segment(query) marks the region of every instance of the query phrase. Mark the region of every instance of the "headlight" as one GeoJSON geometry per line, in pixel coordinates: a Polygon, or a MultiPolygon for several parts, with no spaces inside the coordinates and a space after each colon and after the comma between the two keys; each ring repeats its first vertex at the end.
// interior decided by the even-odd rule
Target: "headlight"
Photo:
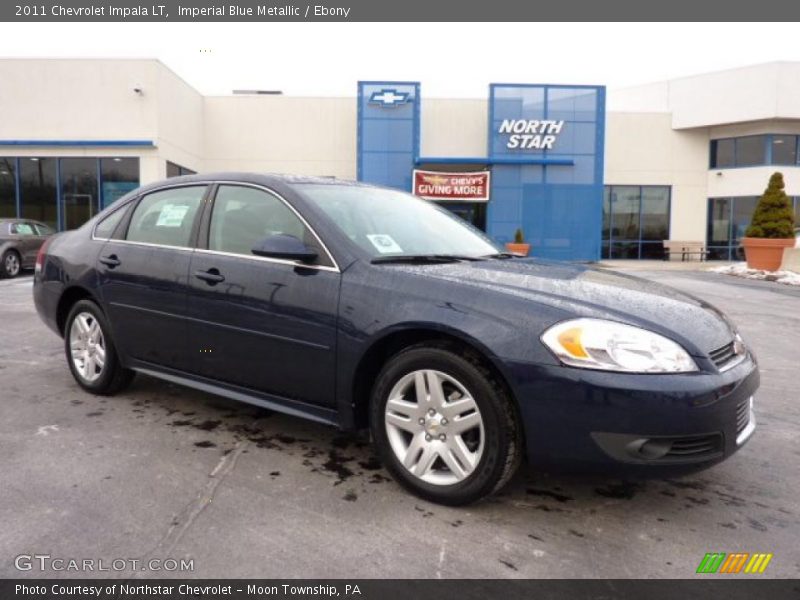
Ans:
{"type": "Polygon", "coordinates": [[[543,343],[565,364],[576,367],[602,370],[644,373],[669,373],[698,371],[696,363],[680,345],[656,333],[640,328],[600,319],[581,318],[563,322],[549,328],[542,336],[543,343]]]}

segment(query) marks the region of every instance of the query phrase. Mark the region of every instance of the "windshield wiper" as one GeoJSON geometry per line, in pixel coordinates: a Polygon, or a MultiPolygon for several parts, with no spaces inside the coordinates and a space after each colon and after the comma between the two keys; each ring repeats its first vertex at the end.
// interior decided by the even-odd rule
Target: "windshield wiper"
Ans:
{"type": "Polygon", "coordinates": [[[451,254],[421,254],[417,255],[404,255],[382,256],[376,257],[371,260],[371,264],[402,263],[447,263],[465,261],[480,261],[485,259],[481,257],[474,256],[451,254]]]}
{"type": "Polygon", "coordinates": [[[500,252],[492,254],[484,255],[481,257],[486,258],[509,259],[515,258],[519,258],[520,256],[516,254],[509,252],[500,252]]]}

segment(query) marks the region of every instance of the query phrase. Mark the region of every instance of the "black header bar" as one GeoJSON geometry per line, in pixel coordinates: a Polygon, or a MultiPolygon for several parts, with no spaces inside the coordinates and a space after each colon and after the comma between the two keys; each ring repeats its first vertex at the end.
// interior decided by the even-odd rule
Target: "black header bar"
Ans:
{"type": "MultiPolygon", "coordinates": [[[[289,22],[489,22],[620,21],[629,22],[646,21],[705,22],[800,21],[800,3],[783,0],[761,0],[757,2],[737,0],[669,0],[480,0],[476,1],[446,0],[306,0],[299,1],[285,0],[262,1],[256,0],[156,0],[152,4],[134,0],[12,0],[0,2],[0,21],[35,22],[289,22]]],[[[676,24],[675,43],[680,45],[680,25],[676,24]]],[[[535,45],[536,31],[531,30],[531,42],[535,45]]]]}
{"type": "Polygon", "coordinates": [[[683,600],[697,598],[705,600],[751,600],[755,598],[768,598],[772,600],[796,599],[800,593],[800,585],[797,580],[774,580],[746,577],[729,577],[706,575],[699,579],[685,580],[608,580],[586,579],[564,580],[318,580],[265,580],[97,579],[34,579],[0,580],[0,597],[4,600],[115,600],[164,599],[189,600],[200,598],[207,600],[323,600],[331,598],[342,600],[544,600],[558,599],[581,600],[597,599],[632,600],[683,600]]]}

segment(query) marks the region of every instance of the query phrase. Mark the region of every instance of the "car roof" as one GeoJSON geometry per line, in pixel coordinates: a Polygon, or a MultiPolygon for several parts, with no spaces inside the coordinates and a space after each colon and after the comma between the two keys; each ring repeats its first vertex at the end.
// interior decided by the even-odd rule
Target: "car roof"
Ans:
{"type": "Polygon", "coordinates": [[[219,181],[241,182],[258,184],[273,188],[290,185],[305,184],[336,185],[366,187],[376,187],[362,182],[332,177],[268,173],[242,172],[211,172],[170,178],[142,186],[138,191],[144,191],[169,185],[198,182],[219,181]]]}

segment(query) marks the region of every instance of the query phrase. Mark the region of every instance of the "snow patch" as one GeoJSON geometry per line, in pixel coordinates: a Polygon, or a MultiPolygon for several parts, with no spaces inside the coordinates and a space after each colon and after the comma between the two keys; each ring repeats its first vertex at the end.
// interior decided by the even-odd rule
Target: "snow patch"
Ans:
{"type": "Polygon", "coordinates": [[[746,262],[741,262],[728,265],[709,269],[709,271],[722,274],[731,275],[748,279],[771,281],[787,285],[800,286],[800,273],[796,273],[791,271],[766,271],[748,268],[746,262]]]}

